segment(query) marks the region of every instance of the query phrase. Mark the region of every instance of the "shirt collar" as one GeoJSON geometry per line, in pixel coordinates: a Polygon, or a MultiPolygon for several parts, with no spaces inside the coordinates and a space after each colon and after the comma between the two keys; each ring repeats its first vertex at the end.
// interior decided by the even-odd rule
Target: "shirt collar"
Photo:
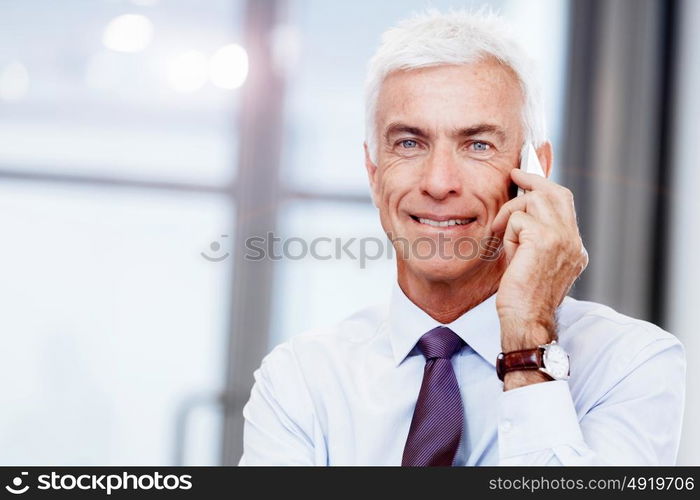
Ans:
{"type": "Polygon", "coordinates": [[[442,324],[428,315],[408,298],[396,281],[393,286],[389,312],[389,334],[394,360],[397,366],[403,361],[414,348],[421,336],[437,326],[446,326],[456,333],[461,338],[479,355],[495,367],[497,356],[501,352],[500,337],[500,324],[495,304],[496,297],[495,293],[473,308],[449,324],[442,324]]]}

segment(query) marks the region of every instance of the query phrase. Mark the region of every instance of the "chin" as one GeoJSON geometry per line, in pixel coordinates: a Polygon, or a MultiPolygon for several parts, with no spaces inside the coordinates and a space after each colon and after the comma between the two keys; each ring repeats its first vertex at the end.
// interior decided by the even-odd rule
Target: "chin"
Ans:
{"type": "Polygon", "coordinates": [[[405,265],[410,269],[411,273],[419,276],[429,281],[452,281],[461,279],[473,273],[476,263],[472,262],[466,262],[455,257],[448,259],[435,259],[420,261],[415,260],[405,265]]]}

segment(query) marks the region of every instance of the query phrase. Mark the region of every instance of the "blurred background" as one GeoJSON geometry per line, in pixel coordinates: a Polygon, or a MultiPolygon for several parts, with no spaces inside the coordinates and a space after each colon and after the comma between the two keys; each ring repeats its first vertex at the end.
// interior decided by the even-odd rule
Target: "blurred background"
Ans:
{"type": "Polygon", "coordinates": [[[245,239],[268,234],[305,239],[383,236],[368,193],[363,163],[363,85],[366,65],[385,29],[416,10],[490,5],[508,19],[537,62],[546,100],[549,135],[555,147],[555,179],[575,191],[580,227],[592,261],[571,295],[605,303],[624,313],[655,322],[679,337],[686,347],[689,367],[685,426],[678,463],[700,464],[700,433],[692,423],[700,418],[700,380],[693,365],[700,357],[694,314],[700,305],[700,265],[695,251],[700,243],[699,170],[700,2],[689,0],[492,0],[352,0],[0,0],[0,423],[0,464],[121,465],[236,464],[241,454],[242,412],[259,361],[274,345],[309,328],[336,322],[365,304],[386,300],[394,277],[394,260],[385,257],[360,265],[357,260],[296,258],[245,260],[245,239]]]}

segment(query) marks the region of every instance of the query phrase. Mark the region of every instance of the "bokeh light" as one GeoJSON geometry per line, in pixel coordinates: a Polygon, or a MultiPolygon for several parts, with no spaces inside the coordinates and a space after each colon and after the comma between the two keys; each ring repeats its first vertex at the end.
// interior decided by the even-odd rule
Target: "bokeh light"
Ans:
{"type": "Polygon", "coordinates": [[[119,52],[139,52],[148,47],[152,40],[154,30],[152,22],[146,17],[142,15],[132,14],[125,14],[112,19],[105,28],[102,39],[103,44],[110,49],[119,52]]]}
{"type": "Polygon", "coordinates": [[[248,72],[248,55],[245,49],[237,44],[228,44],[217,50],[210,60],[210,77],[213,84],[219,88],[228,89],[234,89],[239,87],[245,82],[248,72]]]}

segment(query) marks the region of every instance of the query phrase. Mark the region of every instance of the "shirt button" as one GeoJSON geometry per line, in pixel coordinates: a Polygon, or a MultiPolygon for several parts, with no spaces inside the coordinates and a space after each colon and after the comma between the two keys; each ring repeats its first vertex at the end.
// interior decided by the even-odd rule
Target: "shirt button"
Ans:
{"type": "Polygon", "coordinates": [[[502,431],[505,432],[509,432],[512,426],[512,425],[510,421],[506,420],[507,421],[502,422],[500,426],[502,431]]]}

